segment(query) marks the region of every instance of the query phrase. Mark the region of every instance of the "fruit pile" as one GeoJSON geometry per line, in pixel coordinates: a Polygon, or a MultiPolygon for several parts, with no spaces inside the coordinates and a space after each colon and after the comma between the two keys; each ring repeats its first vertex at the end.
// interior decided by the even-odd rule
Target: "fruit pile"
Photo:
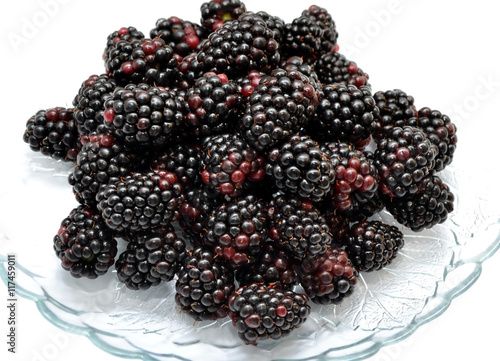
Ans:
{"type": "Polygon", "coordinates": [[[62,267],[76,277],[97,278],[114,266],[118,279],[132,290],[142,290],[170,281],[175,282],[175,300],[180,310],[198,320],[213,320],[229,316],[242,340],[251,345],[268,338],[279,339],[300,326],[310,314],[310,303],[339,304],[354,291],[358,273],[379,270],[392,262],[404,244],[403,234],[395,223],[417,232],[445,221],[454,206],[454,196],[438,174],[452,161],[457,142],[455,126],[447,115],[427,107],[416,109],[414,98],[401,90],[372,91],[368,75],[338,50],[336,24],[326,9],[312,5],[290,23],[263,11],[251,12],[240,0],[212,0],[202,5],[200,25],[174,16],[158,20],[148,37],[134,27],[122,27],[108,36],[103,55],[105,71],[84,80],[70,108],[56,107],[39,111],[27,121],[24,140],[32,149],[52,158],[75,163],[67,179],[78,204],[62,222],[52,244],[62,267]],[[384,209],[395,217],[392,225],[371,218],[384,209]],[[118,242],[125,242],[124,251],[118,255],[118,242]]]}

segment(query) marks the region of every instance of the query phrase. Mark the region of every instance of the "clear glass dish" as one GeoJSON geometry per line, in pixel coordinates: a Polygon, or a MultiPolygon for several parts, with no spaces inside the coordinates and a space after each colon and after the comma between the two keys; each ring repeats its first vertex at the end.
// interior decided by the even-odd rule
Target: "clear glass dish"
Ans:
{"type": "MultiPolygon", "coordinates": [[[[498,249],[500,242],[500,211],[498,207],[499,195],[489,189],[487,184],[477,187],[479,175],[469,171],[467,156],[460,157],[459,151],[452,166],[439,174],[450,186],[456,197],[455,211],[446,222],[427,231],[416,233],[403,229],[406,239],[405,247],[391,265],[382,271],[362,275],[351,297],[338,306],[312,306],[313,312],[305,324],[290,336],[279,341],[264,342],[257,346],[247,346],[240,341],[228,319],[212,322],[196,322],[178,310],[174,303],[172,282],[144,291],[130,291],[117,281],[115,270],[95,280],[75,279],[62,269],[52,249],[52,241],[61,221],[77,203],[66,180],[72,164],[56,161],[31,151],[22,143],[10,159],[13,177],[4,177],[5,186],[0,189],[0,275],[6,283],[7,254],[17,254],[17,293],[35,302],[45,318],[66,331],[85,335],[98,347],[119,357],[159,361],[176,359],[185,360],[304,360],[314,358],[324,360],[360,360],[377,352],[382,346],[404,339],[420,326],[443,313],[452,300],[466,290],[480,275],[482,263],[498,249]]],[[[394,225],[391,215],[382,213],[376,217],[394,225]]],[[[498,166],[492,171],[500,175],[498,166]]]]}

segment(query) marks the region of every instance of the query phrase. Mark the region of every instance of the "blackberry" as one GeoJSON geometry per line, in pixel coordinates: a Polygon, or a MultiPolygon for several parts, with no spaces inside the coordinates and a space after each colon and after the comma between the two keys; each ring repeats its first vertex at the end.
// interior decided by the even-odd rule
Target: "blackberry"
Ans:
{"type": "Polygon", "coordinates": [[[139,31],[134,27],[130,26],[131,27],[123,27],[115,31],[108,35],[105,49],[102,56],[103,60],[107,60],[110,52],[115,46],[119,41],[124,41],[131,42],[137,40],[141,40],[145,37],[143,33],[139,31]]]}
{"type": "Polygon", "coordinates": [[[201,173],[202,181],[216,192],[233,197],[237,197],[241,195],[244,189],[247,189],[263,179],[265,158],[262,156],[245,141],[236,134],[223,134],[217,136],[207,137],[204,141],[202,147],[204,152],[204,156],[202,161],[203,169],[201,173]]]}
{"type": "Polygon", "coordinates": [[[374,138],[376,141],[381,138],[383,138],[396,126],[403,127],[401,126],[409,125],[408,120],[416,116],[417,112],[414,102],[414,97],[399,89],[392,89],[394,90],[380,91],[374,93],[373,97],[380,111],[380,116],[377,120],[375,125],[374,138]]]}
{"type": "Polygon", "coordinates": [[[416,194],[408,194],[400,198],[395,198],[385,197],[385,205],[387,210],[393,215],[397,222],[409,228],[413,231],[417,232],[434,227],[435,225],[443,223],[454,209],[454,205],[455,197],[447,184],[439,177],[435,175],[428,175],[421,183],[420,188],[420,192],[416,194]]]}
{"type": "Polygon", "coordinates": [[[127,246],[126,250],[121,253],[115,264],[119,281],[124,283],[127,288],[134,290],[142,290],[158,285],[162,282],[166,282],[171,281],[180,269],[182,263],[186,255],[186,244],[182,239],[178,238],[174,230],[173,226],[169,226],[156,228],[149,232],[141,232],[131,235],[133,239],[127,246]]]}
{"type": "Polygon", "coordinates": [[[246,73],[253,69],[265,72],[269,72],[279,63],[280,57],[278,50],[278,43],[274,38],[274,34],[272,30],[268,28],[266,22],[258,15],[251,13],[247,13],[242,15],[236,20],[226,22],[218,29],[209,35],[207,39],[202,42],[197,58],[198,62],[202,65],[204,71],[208,72],[212,71],[218,74],[224,74],[230,78],[246,73]]]}
{"type": "Polygon", "coordinates": [[[380,115],[379,109],[375,103],[370,91],[367,87],[357,87],[354,85],[344,85],[337,83],[325,85],[322,90],[322,95],[315,114],[310,121],[306,129],[314,139],[329,141],[340,141],[349,142],[355,144],[365,141],[370,138],[375,128],[376,122],[380,115]]]}
{"type": "Polygon", "coordinates": [[[53,241],[54,250],[57,256],[61,261],[62,266],[65,270],[69,271],[72,276],[77,278],[84,277],[92,279],[105,274],[114,263],[117,250],[117,241],[115,240],[113,232],[109,230],[99,212],[88,206],[80,205],[71,211],[69,215],[61,223],[61,225],[53,241]]]}
{"type": "Polygon", "coordinates": [[[179,272],[175,287],[176,291],[175,298],[176,303],[180,306],[182,311],[185,312],[196,320],[214,320],[227,316],[228,310],[228,302],[229,296],[234,292],[234,272],[221,259],[217,257],[210,251],[200,247],[197,247],[186,256],[182,267],[179,272]]]}
{"type": "Polygon", "coordinates": [[[174,173],[163,171],[155,172],[133,173],[118,180],[101,186],[96,196],[97,206],[102,213],[104,219],[109,228],[119,231],[124,230],[136,231],[149,229],[160,226],[166,226],[180,218],[179,210],[183,200],[183,189],[174,173]]]}
{"type": "Polygon", "coordinates": [[[184,116],[183,111],[183,100],[176,90],[142,84],[130,84],[124,87],[117,87],[110,98],[105,102],[104,125],[114,137],[130,147],[146,146],[157,149],[166,146],[176,139],[180,132],[184,116]]]}
{"type": "Polygon", "coordinates": [[[318,208],[310,201],[291,196],[278,195],[269,203],[268,210],[268,215],[270,223],[269,238],[286,251],[289,257],[300,260],[308,258],[314,257],[325,252],[328,245],[332,243],[332,238],[324,216],[320,212],[318,208]]]}
{"type": "MultiPolygon", "coordinates": [[[[319,92],[310,79],[298,71],[276,68],[271,74],[263,76],[254,89],[250,83],[242,88],[242,93],[249,94],[244,101],[244,109],[239,121],[239,131],[257,150],[266,150],[286,141],[305,126],[316,111],[316,106],[319,101],[319,92]]],[[[257,81],[260,76],[256,76],[257,81]]]]}
{"type": "Polygon", "coordinates": [[[281,44],[283,37],[285,26],[285,21],[278,17],[270,14],[264,11],[259,11],[255,12],[246,12],[249,14],[254,14],[264,20],[268,28],[273,32],[274,38],[278,44],[281,44]]]}
{"type": "Polygon", "coordinates": [[[206,73],[203,68],[203,64],[198,61],[197,57],[197,53],[186,55],[180,62],[177,67],[178,74],[175,83],[182,90],[186,91],[193,87],[196,81],[200,78],[206,73]]]}
{"type": "Polygon", "coordinates": [[[432,173],[435,163],[435,158],[438,152],[437,147],[431,143],[422,130],[409,126],[401,127],[394,127],[385,138],[379,139],[374,156],[374,163],[380,178],[380,188],[383,194],[393,197],[401,197],[407,194],[417,194],[421,189],[421,182],[428,174],[432,173]]]}
{"type": "Polygon", "coordinates": [[[254,283],[247,286],[239,287],[229,299],[230,316],[240,338],[247,344],[255,344],[259,341],[267,339],[272,339],[276,340],[289,335],[293,330],[298,328],[306,321],[309,316],[311,311],[308,302],[308,298],[305,294],[301,294],[290,291],[254,283]]]}
{"type": "Polygon", "coordinates": [[[92,75],[82,83],[80,88],[72,103],[75,109],[74,114],[74,118],[78,127],[78,131],[80,135],[88,135],[96,133],[102,133],[104,128],[104,117],[105,103],[107,99],[111,98],[113,92],[117,86],[116,81],[106,74],[92,75]]]}
{"type": "Polygon", "coordinates": [[[301,136],[297,135],[291,137],[289,142],[285,143],[279,147],[271,149],[267,156],[267,161],[264,168],[267,175],[271,178],[278,189],[286,193],[295,194],[303,198],[306,198],[316,202],[322,200],[329,191],[335,179],[334,169],[330,160],[327,156],[320,148],[317,142],[306,136],[301,136]]]}
{"type": "Polygon", "coordinates": [[[307,259],[302,262],[299,274],[300,283],[308,297],[315,303],[324,305],[333,304],[339,304],[346,297],[352,293],[357,280],[357,272],[350,259],[348,254],[344,249],[328,247],[324,254],[311,258],[307,259]]]}
{"type": "Polygon", "coordinates": [[[318,90],[322,87],[317,73],[312,65],[305,63],[303,58],[297,55],[293,55],[289,57],[283,57],[281,58],[279,67],[288,71],[293,70],[298,71],[308,77],[310,81],[314,83],[314,85],[318,90]]]}
{"type": "Polygon", "coordinates": [[[27,120],[25,130],[23,134],[23,141],[29,145],[31,150],[53,158],[68,161],[75,161],[78,153],[81,147],[79,140],[77,127],[73,119],[74,112],[73,108],[56,107],[54,108],[44,109],[37,112],[27,120]]]}
{"type": "Polygon", "coordinates": [[[236,110],[240,102],[240,96],[237,92],[238,88],[235,83],[228,81],[227,77],[223,74],[206,73],[196,81],[193,87],[187,90],[185,97],[186,103],[185,120],[189,133],[197,137],[219,134],[229,131],[234,127],[236,110]]]}
{"type": "Polygon", "coordinates": [[[252,194],[241,198],[233,199],[224,203],[214,210],[208,218],[204,235],[207,244],[212,246],[215,253],[226,261],[235,269],[240,268],[251,262],[252,258],[257,255],[263,244],[268,239],[268,226],[266,210],[266,202],[254,197],[252,194]]]}
{"type": "Polygon", "coordinates": [[[343,241],[352,263],[358,270],[364,272],[377,271],[390,264],[404,245],[404,238],[402,233],[397,227],[386,224],[380,221],[361,221],[352,225],[350,235],[343,241]]]}
{"type": "Polygon", "coordinates": [[[357,87],[366,86],[370,89],[369,79],[369,75],[360,68],[355,61],[347,59],[345,55],[337,51],[322,54],[314,64],[314,69],[317,74],[319,80],[324,84],[329,84],[338,83],[345,86],[349,85],[353,85],[357,87]]]}
{"type": "Polygon", "coordinates": [[[203,3],[200,8],[201,16],[201,24],[210,32],[215,31],[222,26],[224,22],[238,19],[243,14],[246,12],[246,7],[244,3],[239,0],[210,0],[210,1],[203,3]]]}

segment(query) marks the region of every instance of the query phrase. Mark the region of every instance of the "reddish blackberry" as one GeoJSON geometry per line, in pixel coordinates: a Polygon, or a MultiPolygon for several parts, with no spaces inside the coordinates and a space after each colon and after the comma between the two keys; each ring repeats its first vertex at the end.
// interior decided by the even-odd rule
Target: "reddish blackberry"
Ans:
{"type": "Polygon", "coordinates": [[[114,263],[117,250],[117,241],[115,240],[113,232],[109,230],[99,212],[88,206],[80,205],[71,211],[69,215],[62,222],[57,234],[53,240],[54,250],[57,256],[61,261],[62,266],[65,270],[69,271],[72,276],[77,278],[84,277],[93,279],[106,273],[114,263]]]}
{"type": "Polygon", "coordinates": [[[430,175],[421,182],[419,194],[408,194],[400,198],[393,198],[385,197],[385,203],[386,209],[393,215],[397,222],[407,227],[416,232],[431,228],[436,225],[443,223],[454,209],[454,203],[455,199],[454,195],[447,184],[443,182],[441,178],[435,175],[430,175]]]}
{"type": "Polygon", "coordinates": [[[355,144],[365,141],[371,136],[375,128],[376,122],[380,115],[379,109],[375,103],[370,91],[367,87],[357,87],[353,85],[344,85],[337,83],[325,85],[322,90],[322,96],[317,107],[317,111],[308,124],[306,128],[313,138],[320,140],[349,142],[355,144]]]}
{"type": "Polygon", "coordinates": [[[209,35],[207,39],[200,45],[200,50],[197,56],[197,60],[202,66],[205,72],[213,71],[218,74],[224,74],[231,78],[238,75],[244,74],[253,69],[265,72],[270,72],[279,62],[280,56],[278,50],[278,43],[274,38],[274,33],[260,16],[252,13],[247,13],[240,16],[237,20],[226,22],[218,29],[209,35]]]}
{"type": "Polygon", "coordinates": [[[308,297],[304,294],[299,294],[292,291],[280,289],[262,284],[253,283],[247,286],[239,287],[229,299],[230,316],[240,338],[247,344],[255,344],[259,341],[267,339],[272,339],[277,340],[290,334],[293,330],[298,328],[306,321],[309,316],[311,311],[308,302],[308,297]]]}
{"type": "Polygon", "coordinates": [[[23,139],[25,143],[29,144],[31,150],[35,152],[39,152],[46,156],[67,161],[75,161],[81,145],[79,140],[77,127],[73,119],[74,109],[72,108],[57,107],[44,110],[40,110],[34,115],[30,117],[26,123],[26,127],[23,135],[23,139]]]}
{"type": "Polygon", "coordinates": [[[302,262],[299,274],[300,283],[306,293],[312,302],[319,304],[338,304],[346,297],[352,293],[357,279],[357,272],[349,258],[348,254],[344,249],[328,247],[325,253],[316,257],[307,259],[302,262]]]}
{"type": "Polygon", "coordinates": [[[229,296],[234,292],[234,273],[222,260],[214,255],[211,251],[198,247],[188,254],[184,260],[183,265],[179,272],[175,287],[176,291],[175,300],[181,309],[196,320],[213,320],[225,317],[228,312],[228,302],[229,296]]]}
{"type": "Polygon", "coordinates": [[[262,156],[245,141],[236,134],[223,134],[217,136],[207,137],[204,141],[202,147],[204,152],[204,156],[202,161],[203,169],[201,173],[202,181],[216,192],[233,197],[237,197],[242,194],[242,191],[252,186],[263,179],[265,158],[262,156]]]}
{"type": "Polygon", "coordinates": [[[287,196],[279,195],[269,203],[268,210],[268,215],[270,223],[270,239],[286,251],[291,258],[301,259],[314,257],[325,252],[328,245],[332,242],[332,238],[324,216],[320,212],[310,200],[305,200],[292,196],[287,196]]]}
{"type": "Polygon", "coordinates": [[[379,221],[362,221],[352,225],[350,235],[343,241],[352,263],[358,270],[364,272],[377,271],[390,264],[404,245],[404,240],[402,232],[396,227],[379,221]]]}
{"type": "Polygon", "coordinates": [[[98,209],[102,212],[105,221],[109,228],[116,230],[129,230],[133,231],[146,230],[159,226],[167,226],[170,222],[178,220],[180,207],[183,201],[183,189],[174,173],[163,171],[155,172],[133,173],[114,182],[102,185],[96,197],[98,209]]]}
{"type": "Polygon", "coordinates": [[[386,194],[392,197],[401,197],[407,194],[417,194],[421,189],[421,182],[433,169],[435,165],[435,158],[438,152],[437,147],[431,143],[422,130],[409,126],[395,127],[388,133],[387,137],[383,138],[378,141],[377,148],[374,154],[374,163],[378,171],[380,179],[380,188],[383,194],[386,194]]]}
{"type": "Polygon", "coordinates": [[[286,193],[295,194],[303,198],[306,198],[316,202],[322,200],[329,191],[335,179],[334,169],[330,160],[327,156],[320,148],[317,142],[306,136],[302,136],[296,135],[291,137],[290,140],[279,147],[271,149],[267,156],[267,161],[264,168],[266,173],[272,180],[278,189],[286,193]]]}
{"type": "Polygon", "coordinates": [[[110,98],[105,102],[104,124],[112,135],[129,147],[148,146],[156,149],[164,147],[171,143],[181,131],[181,126],[184,118],[183,109],[183,99],[176,90],[152,86],[143,83],[141,84],[130,84],[124,87],[117,87],[110,98]]]}
{"type": "Polygon", "coordinates": [[[270,75],[263,76],[259,81],[259,75],[254,78],[260,82],[256,87],[252,87],[253,80],[249,83],[242,87],[242,94],[249,94],[244,100],[245,102],[243,113],[239,120],[239,131],[257,150],[266,150],[288,140],[294,134],[300,131],[314,114],[319,100],[319,92],[310,79],[296,70],[285,70],[277,67],[270,75]]]}
{"type": "Polygon", "coordinates": [[[113,92],[117,86],[116,81],[106,74],[92,75],[86,80],[82,84],[72,103],[75,109],[74,118],[78,127],[78,131],[80,135],[87,135],[95,133],[102,133],[104,126],[104,117],[105,103],[107,99],[111,98],[113,92]]]}
{"type": "Polygon", "coordinates": [[[123,41],[132,42],[136,40],[141,40],[145,37],[143,33],[139,31],[134,27],[123,27],[115,31],[108,35],[105,49],[102,56],[103,60],[107,61],[109,53],[116,45],[119,41],[123,41]]]}
{"type": "Polygon", "coordinates": [[[176,236],[173,226],[169,226],[156,228],[149,232],[140,232],[132,234],[132,241],[128,244],[126,249],[118,258],[115,265],[117,272],[118,279],[126,285],[128,289],[137,290],[143,290],[159,284],[164,281],[166,282],[171,281],[180,269],[182,263],[186,255],[186,245],[184,241],[176,236]]]}
{"type": "Polygon", "coordinates": [[[222,204],[211,213],[207,220],[204,238],[207,244],[211,246],[216,254],[227,261],[235,270],[251,262],[252,258],[257,255],[263,244],[267,240],[269,231],[266,210],[267,203],[251,195],[231,200],[222,204]]]}
{"type": "Polygon", "coordinates": [[[407,125],[409,119],[415,117],[417,114],[413,96],[409,95],[400,89],[393,89],[395,90],[377,91],[373,96],[380,111],[380,117],[376,120],[374,135],[375,140],[385,137],[393,127],[397,126],[401,127],[407,125]]]}
{"type": "Polygon", "coordinates": [[[200,9],[201,13],[201,23],[210,33],[221,27],[224,22],[238,19],[243,14],[246,12],[246,7],[244,3],[239,0],[211,0],[202,4],[200,9]]]}
{"type": "Polygon", "coordinates": [[[347,59],[345,55],[336,51],[321,55],[314,65],[314,69],[317,74],[319,80],[324,84],[329,84],[338,83],[345,86],[349,85],[353,85],[357,87],[366,86],[371,87],[369,83],[369,75],[362,70],[354,61],[347,59]]]}

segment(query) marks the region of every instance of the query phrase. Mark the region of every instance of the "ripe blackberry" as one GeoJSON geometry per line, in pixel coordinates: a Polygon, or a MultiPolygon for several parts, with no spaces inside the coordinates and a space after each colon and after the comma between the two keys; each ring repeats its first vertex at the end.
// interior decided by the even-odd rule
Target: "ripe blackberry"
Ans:
{"type": "Polygon", "coordinates": [[[234,292],[234,274],[231,268],[226,265],[221,259],[217,257],[210,251],[200,247],[197,247],[187,255],[179,272],[175,287],[176,291],[175,300],[181,309],[196,320],[214,320],[227,316],[228,310],[228,302],[229,296],[234,292]]]}
{"type": "Polygon", "coordinates": [[[408,120],[416,116],[417,112],[414,102],[414,98],[398,88],[393,90],[381,91],[374,93],[373,97],[380,111],[380,116],[376,121],[374,135],[374,139],[377,140],[384,137],[396,126],[403,127],[401,126],[409,125],[408,120]]]}
{"type": "Polygon", "coordinates": [[[369,83],[369,75],[362,70],[354,61],[347,59],[345,55],[337,51],[326,53],[320,56],[314,65],[314,69],[317,74],[319,80],[324,84],[329,84],[338,83],[345,86],[349,85],[353,85],[357,87],[366,86],[371,87],[369,83]]]}
{"type": "Polygon", "coordinates": [[[437,147],[431,143],[422,130],[409,126],[395,127],[388,133],[387,137],[383,138],[378,141],[377,148],[374,154],[374,163],[379,175],[380,179],[379,183],[382,193],[394,197],[401,197],[407,194],[417,194],[421,189],[421,182],[427,175],[431,173],[435,165],[435,158],[438,152],[437,147]]]}
{"type": "Polygon", "coordinates": [[[111,98],[113,92],[117,86],[116,81],[107,74],[92,75],[82,83],[80,88],[72,103],[75,110],[73,115],[78,127],[78,131],[80,135],[87,135],[95,133],[102,133],[104,128],[104,117],[105,103],[107,99],[111,98]]]}
{"type": "Polygon", "coordinates": [[[203,3],[200,8],[201,16],[201,24],[210,32],[215,31],[222,26],[224,22],[238,19],[240,16],[246,12],[246,7],[244,3],[239,0],[210,0],[210,1],[203,3]]]}
{"type": "Polygon", "coordinates": [[[396,227],[379,221],[361,221],[352,225],[350,235],[343,241],[352,263],[358,270],[364,272],[377,271],[390,264],[404,245],[404,240],[402,232],[396,227]]]}
{"type": "Polygon", "coordinates": [[[303,58],[297,55],[293,55],[289,57],[283,57],[281,58],[279,67],[288,71],[293,70],[298,71],[308,77],[310,81],[314,83],[314,85],[317,89],[321,89],[320,81],[314,67],[312,65],[305,63],[303,58]]]}
{"type": "Polygon", "coordinates": [[[385,203],[386,209],[393,215],[397,222],[407,227],[416,232],[431,228],[436,225],[443,223],[454,209],[454,205],[455,197],[447,184],[439,177],[435,175],[429,175],[421,182],[419,194],[409,194],[399,198],[393,198],[385,197],[385,203]]]}
{"type": "Polygon", "coordinates": [[[252,258],[257,255],[261,248],[263,243],[267,241],[269,231],[266,210],[267,203],[251,195],[240,198],[232,199],[224,203],[214,210],[208,218],[204,235],[205,243],[210,245],[216,254],[227,261],[234,269],[240,268],[251,262],[252,258]]]}
{"type": "Polygon", "coordinates": [[[152,86],[143,83],[141,84],[130,84],[124,87],[117,87],[110,98],[105,102],[104,125],[115,138],[130,147],[146,146],[158,149],[166,146],[176,139],[181,130],[183,119],[183,99],[176,90],[152,86]]]}
{"type": "Polygon", "coordinates": [[[202,145],[204,156],[202,161],[203,169],[201,173],[202,181],[210,187],[213,191],[232,197],[237,197],[241,195],[243,190],[252,186],[263,179],[265,158],[262,156],[237,134],[224,134],[216,136],[208,137],[204,141],[202,145]]]}
{"type": "Polygon", "coordinates": [[[177,176],[173,173],[160,170],[156,172],[133,173],[114,182],[102,185],[96,197],[98,209],[102,212],[105,221],[109,228],[120,231],[125,230],[137,231],[142,230],[148,230],[160,226],[168,226],[170,222],[178,220],[180,207],[183,201],[182,195],[184,190],[178,181],[177,176]]]}
{"type": "Polygon", "coordinates": [[[119,41],[123,41],[132,42],[136,40],[141,40],[145,37],[143,33],[139,31],[134,27],[123,27],[115,31],[108,35],[105,49],[102,56],[103,60],[109,59],[108,58],[109,53],[119,41]]]}
{"type": "Polygon", "coordinates": [[[237,93],[238,89],[237,85],[228,79],[224,74],[206,73],[196,81],[193,87],[186,91],[185,99],[186,110],[185,121],[189,134],[199,137],[223,133],[231,130],[234,126],[236,111],[241,99],[240,95],[237,93]]]}
{"type": "Polygon", "coordinates": [[[84,277],[93,279],[106,273],[114,263],[117,250],[117,242],[112,231],[108,229],[102,217],[98,211],[88,206],[80,205],[71,211],[69,215],[61,223],[61,225],[53,241],[54,250],[57,256],[61,261],[62,266],[65,270],[69,271],[72,276],[77,278],[84,277]]]}
{"type": "Polygon", "coordinates": [[[311,312],[306,295],[261,284],[254,283],[247,286],[240,287],[233,293],[229,299],[230,316],[240,338],[247,344],[255,344],[259,341],[267,339],[272,339],[276,340],[289,335],[295,329],[299,328],[307,319],[311,312]]]}
{"type": "Polygon", "coordinates": [[[221,27],[209,35],[207,39],[202,42],[197,58],[198,62],[202,65],[204,71],[208,72],[212,71],[218,74],[224,74],[230,78],[246,73],[253,69],[265,72],[270,72],[279,62],[280,56],[278,50],[278,43],[274,38],[274,34],[272,30],[268,28],[266,22],[258,15],[251,13],[245,13],[236,20],[224,23],[221,27]]]}
{"type": "Polygon", "coordinates": [[[375,128],[376,122],[380,115],[379,109],[375,103],[370,91],[367,87],[363,86],[359,88],[353,85],[344,85],[337,83],[325,85],[322,90],[322,95],[315,114],[310,121],[306,129],[314,139],[329,141],[340,141],[349,142],[355,144],[365,141],[370,138],[375,128]]]}
{"type": "Polygon", "coordinates": [[[289,141],[277,148],[272,148],[267,155],[267,161],[264,168],[266,173],[272,180],[278,189],[288,194],[295,194],[303,198],[309,199],[316,202],[322,200],[329,191],[335,179],[334,169],[330,160],[327,156],[320,148],[317,142],[307,136],[301,136],[297,135],[291,137],[289,141]]]}
{"type": "Polygon", "coordinates": [[[310,79],[298,71],[276,68],[270,75],[266,75],[259,79],[259,75],[254,78],[260,82],[256,87],[251,86],[254,80],[242,87],[242,94],[249,95],[242,101],[245,101],[243,113],[239,120],[239,131],[257,150],[266,150],[288,140],[294,134],[300,131],[314,114],[319,100],[319,92],[310,79]]]}
{"type": "Polygon", "coordinates": [[[125,284],[127,288],[134,290],[142,290],[158,285],[162,282],[172,281],[179,270],[186,255],[186,244],[182,239],[178,238],[172,225],[167,226],[153,229],[152,232],[139,232],[132,235],[132,240],[127,246],[126,250],[122,252],[116,262],[115,266],[117,273],[118,279],[125,284]]]}
{"type": "Polygon", "coordinates": [[[25,130],[23,134],[23,139],[25,143],[29,144],[31,150],[35,152],[39,152],[46,156],[67,161],[75,161],[78,153],[81,147],[79,140],[77,127],[73,118],[74,112],[73,108],[56,107],[54,108],[44,109],[37,112],[27,120],[25,130]]]}
{"type": "Polygon", "coordinates": [[[278,17],[270,14],[264,11],[259,11],[255,12],[246,12],[249,14],[254,14],[264,20],[267,26],[274,34],[274,38],[278,44],[281,44],[283,37],[285,25],[285,21],[278,17]]]}
{"type": "Polygon", "coordinates": [[[339,304],[346,297],[352,293],[357,279],[357,272],[350,259],[347,252],[341,248],[336,248],[328,247],[325,253],[316,257],[307,259],[302,262],[299,274],[300,283],[308,297],[315,303],[324,305],[331,304],[339,304]]]}
{"type": "Polygon", "coordinates": [[[279,195],[268,204],[268,214],[270,225],[270,229],[269,233],[270,239],[286,251],[291,258],[302,259],[314,257],[325,252],[328,245],[333,241],[325,218],[311,201],[302,199],[292,196],[287,196],[279,195]]]}

